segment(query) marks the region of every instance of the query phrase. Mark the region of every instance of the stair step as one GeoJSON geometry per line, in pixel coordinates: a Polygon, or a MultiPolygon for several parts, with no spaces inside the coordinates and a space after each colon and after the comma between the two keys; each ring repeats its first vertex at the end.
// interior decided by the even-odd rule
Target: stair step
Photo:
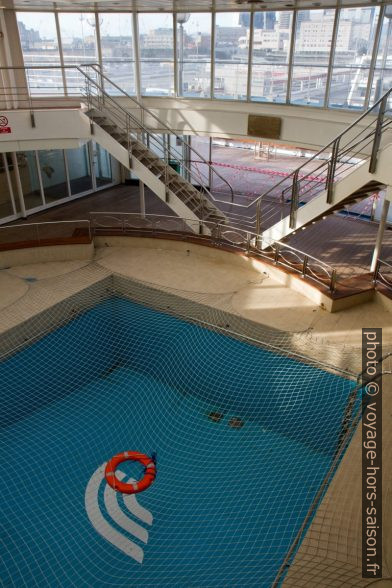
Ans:
{"type": "Polygon", "coordinates": [[[197,215],[202,213],[205,219],[207,219],[211,222],[217,222],[221,223],[226,221],[224,214],[219,211],[206,197],[201,191],[196,188],[171,167],[168,163],[164,161],[139,140],[133,139],[129,140],[127,133],[120,127],[113,123],[98,109],[93,108],[86,112],[87,116],[104,130],[110,134],[119,144],[126,148],[130,147],[132,156],[136,158],[162,182],[167,181],[168,188],[191,210],[197,215]]]}

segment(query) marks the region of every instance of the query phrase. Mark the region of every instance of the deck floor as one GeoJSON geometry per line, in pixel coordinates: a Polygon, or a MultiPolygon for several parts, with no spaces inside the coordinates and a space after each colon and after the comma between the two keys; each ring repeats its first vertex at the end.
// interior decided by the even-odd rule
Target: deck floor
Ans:
{"type": "MultiPolygon", "coordinates": [[[[355,273],[367,273],[369,269],[377,233],[378,224],[355,218],[348,218],[338,215],[332,215],[292,236],[288,241],[290,245],[320,259],[336,268],[339,274],[348,275],[355,273]]],[[[138,186],[132,185],[119,185],[34,214],[25,219],[19,219],[11,224],[20,224],[52,221],[88,219],[91,212],[138,213],[140,209],[139,190],[138,186]]],[[[152,192],[146,188],[145,192],[146,214],[172,215],[173,211],[152,192]]],[[[392,259],[392,226],[385,231],[381,257],[387,261],[392,259]]]]}

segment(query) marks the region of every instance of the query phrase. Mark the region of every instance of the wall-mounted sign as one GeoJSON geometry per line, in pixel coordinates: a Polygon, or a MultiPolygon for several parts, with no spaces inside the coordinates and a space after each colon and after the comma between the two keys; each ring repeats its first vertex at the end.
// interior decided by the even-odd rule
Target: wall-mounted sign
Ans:
{"type": "Polygon", "coordinates": [[[0,115],[0,133],[11,133],[11,127],[8,126],[8,119],[6,116],[2,115],[0,115]]]}
{"type": "Polygon", "coordinates": [[[281,118],[277,117],[254,115],[248,115],[248,135],[263,138],[280,139],[281,127],[281,118]]]}

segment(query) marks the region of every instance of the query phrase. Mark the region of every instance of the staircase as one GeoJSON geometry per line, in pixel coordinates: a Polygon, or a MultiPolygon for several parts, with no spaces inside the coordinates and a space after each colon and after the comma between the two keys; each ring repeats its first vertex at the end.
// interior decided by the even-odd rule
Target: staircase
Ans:
{"type": "Polygon", "coordinates": [[[187,224],[196,232],[210,232],[217,223],[227,223],[227,217],[216,205],[206,180],[214,174],[226,183],[232,195],[232,187],[192,146],[156,117],[154,113],[147,109],[116,85],[93,66],[88,66],[88,75],[84,73],[86,82],[85,94],[87,108],[84,114],[89,118],[92,132],[96,141],[118,159],[119,147],[127,152],[127,157],[122,153],[120,160],[128,169],[133,170],[140,180],[168,204],[176,214],[191,221],[187,224]],[[124,108],[112,96],[114,88],[116,95],[121,94],[137,105],[136,113],[124,108]],[[183,154],[185,149],[188,153],[189,159],[195,159],[205,167],[207,173],[202,175],[191,164],[185,165],[183,154]],[[159,135],[162,131],[176,137],[177,146],[170,145],[159,135]],[[146,117],[153,120],[158,129],[152,128],[143,122],[146,117]],[[175,170],[173,166],[181,170],[182,174],[175,170]],[[202,223],[192,222],[199,219],[202,223]]]}
{"type": "Polygon", "coordinates": [[[289,177],[283,179],[257,199],[256,226],[256,233],[260,235],[261,248],[265,249],[275,242],[284,239],[302,228],[384,189],[388,185],[392,185],[392,120],[391,89],[374,104],[374,105],[343,132],[304,164],[292,172],[289,177]],[[290,205],[290,212],[276,222],[276,214],[272,225],[268,227],[268,219],[263,218],[263,201],[273,195],[276,199],[276,207],[290,205]]]}
{"type": "MultiPolygon", "coordinates": [[[[217,223],[232,225],[260,234],[259,243],[263,249],[316,221],[383,189],[387,185],[392,185],[392,166],[387,162],[392,160],[392,113],[390,100],[392,88],[342,133],[289,175],[248,205],[235,204],[233,189],[224,177],[188,143],[163,122],[151,111],[113,82],[95,64],[80,67],[85,79],[85,94],[88,107],[86,114],[91,122],[91,130],[99,143],[100,139],[97,126],[129,155],[124,165],[134,171],[139,178],[159,196],[166,201],[176,214],[191,221],[207,221],[202,224],[190,223],[191,228],[198,232],[211,232],[217,223]],[[215,175],[226,184],[232,203],[221,201],[210,192],[207,178],[211,179],[215,175]],[[175,147],[167,145],[160,136],[162,132],[176,137],[176,145],[181,147],[182,153],[175,147]],[[202,174],[188,162],[194,160],[202,164],[207,173],[202,174]],[[125,109],[114,96],[126,97],[131,109],[125,109]],[[182,175],[170,166],[173,161],[181,167],[182,175]],[[269,199],[276,202],[276,206],[267,207],[263,204],[269,199]],[[246,215],[257,206],[254,218],[246,215]],[[232,209],[228,212],[221,211],[228,206],[232,209]],[[377,166],[382,158],[383,165],[377,166]],[[383,177],[378,168],[383,169],[383,177]],[[268,219],[265,214],[268,207],[268,219]]],[[[102,145],[118,158],[109,143],[102,145]]]]}

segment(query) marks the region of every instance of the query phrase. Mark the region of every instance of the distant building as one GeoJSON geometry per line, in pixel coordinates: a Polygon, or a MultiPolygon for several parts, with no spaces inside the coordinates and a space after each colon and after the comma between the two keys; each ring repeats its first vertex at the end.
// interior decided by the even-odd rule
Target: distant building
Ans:
{"type": "Polygon", "coordinates": [[[31,28],[31,29],[27,28],[23,22],[19,21],[17,22],[21,41],[22,49],[32,49],[36,43],[40,43],[41,39],[39,32],[31,28]]]}
{"type": "Polygon", "coordinates": [[[141,35],[141,47],[147,50],[154,50],[158,49],[160,50],[169,49],[173,49],[173,32],[172,28],[158,28],[148,32],[147,34],[141,35]]]}
{"type": "Polygon", "coordinates": [[[215,35],[216,37],[216,45],[220,47],[237,47],[240,37],[246,37],[247,30],[244,26],[230,27],[217,26],[215,35]]]}
{"type": "MultiPolygon", "coordinates": [[[[276,18],[275,12],[256,12],[254,16],[254,29],[260,29],[273,30],[275,26],[276,18]]],[[[247,28],[251,27],[250,26],[250,13],[240,13],[239,20],[239,24],[247,28]]]]}
{"type": "MultiPolygon", "coordinates": [[[[278,50],[282,48],[283,43],[281,43],[281,36],[278,30],[263,30],[257,29],[254,30],[253,45],[253,51],[256,52],[261,51],[265,51],[278,50]]],[[[244,49],[249,48],[249,39],[250,33],[248,30],[247,36],[240,39],[239,42],[239,48],[244,49]]]]}
{"type": "MultiPolygon", "coordinates": [[[[296,47],[297,51],[302,53],[309,52],[329,52],[331,48],[334,20],[325,20],[319,21],[310,21],[302,22],[299,31],[296,47]]],[[[348,21],[341,21],[335,49],[335,51],[347,51],[350,46],[352,22],[348,21]]]]}
{"type": "Polygon", "coordinates": [[[291,25],[292,13],[291,11],[284,11],[279,13],[279,29],[290,29],[291,25]]]}

